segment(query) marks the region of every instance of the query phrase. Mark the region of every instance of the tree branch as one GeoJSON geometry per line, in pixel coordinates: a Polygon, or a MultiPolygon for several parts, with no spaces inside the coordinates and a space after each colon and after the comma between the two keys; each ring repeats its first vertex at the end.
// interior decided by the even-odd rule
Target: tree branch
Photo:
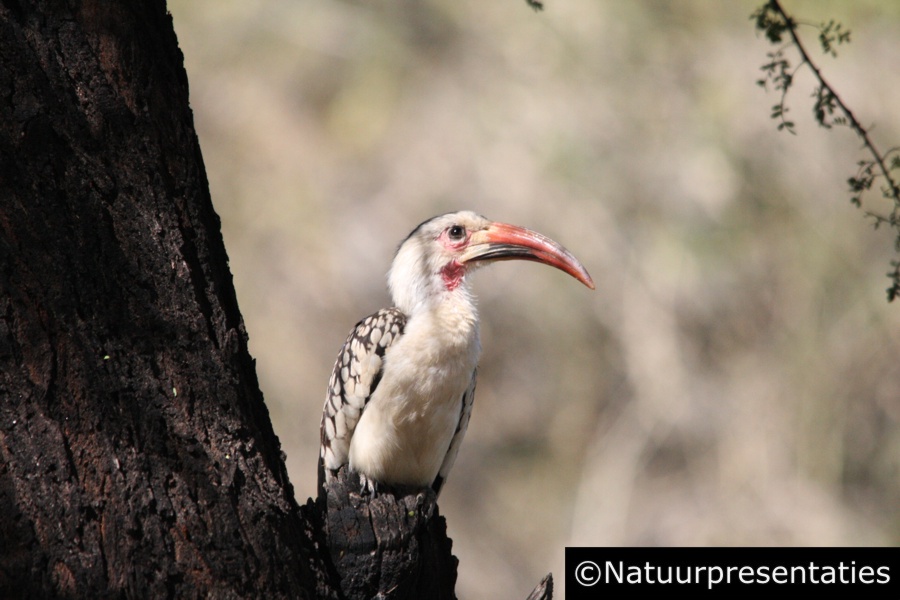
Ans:
{"type": "MultiPolygon", "coordinates": [[[[773,107],[772,117],[782,120],[777,129],[786,129],[794,134],[793,123],[785,119],[785,100],[797,70],[804,66],[808,67],[818,83],[815,93],[814,115],[820,126],[831,129],[833,123],[847,125],[863,140],[863,146],[870,155],[872,159],[859,161],[857,174],[847,180],[852,194],[851,201],[855,206],[861,206],[861,194],[871,187],[877,177],[883,177],[886,183],[882,190],[883,197],[893,202],[893,208],[887,217],[867,210],[865,215],[873,218],[876,227],[886,224],[897,231],[894,249],[900,253],[900,188],[891,173],[892,169],[900,168],[900,160],[896,157],[889,164],[888,157],[896,149],[892,149],[885,153],[880,153],[867,130],[860,122],[852,111],[823,76],[821,70],[813,61],[797,32],[797,22],[784,9],[778,0],[770,0],[753,14],[757,30],[764,31],[771,43],[781,44],[785,33],[789,36],[791,45],[796,48],[802,62],[794,71],[789,72],[789,63],[783,56],[784,46],[768,56],[773,60],[762,66],[767,76],[758,82],[764,86],[770,79],[782,93],[780,103],[773,107]],[[837,110],[842,116],[831,118],[837,110]]],[[[833,45],[849,42],[850,32],[841,29],[841,25],[832,21],[820,27],[819,39],[824,52],[837,56],[833,45]]],[[[900,261],[891,261],[893,269],[888,275],[892,281],[891,287],[887,289],[888,300],[892,301],[900,295],[900,261]]]]}

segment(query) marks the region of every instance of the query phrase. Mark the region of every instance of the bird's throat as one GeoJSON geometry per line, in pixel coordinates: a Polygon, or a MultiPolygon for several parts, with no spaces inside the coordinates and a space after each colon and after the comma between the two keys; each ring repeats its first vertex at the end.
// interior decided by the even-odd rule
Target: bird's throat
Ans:
{"type": "Polygon", "coordinates": [[[466,272],[466,267],[455,260],[444,266],[441,270],[441,276],[447,291],[453,291],[459,287],[463,280],[466,272]]]}

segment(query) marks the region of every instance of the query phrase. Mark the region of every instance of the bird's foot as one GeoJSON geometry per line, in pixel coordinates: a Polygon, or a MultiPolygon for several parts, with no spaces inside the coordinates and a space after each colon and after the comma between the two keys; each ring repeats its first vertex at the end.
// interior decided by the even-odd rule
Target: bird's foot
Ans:
{"type": "Polygon", "coordinates": [[[360,495],[370,495],[373,499],[378,495],[378,484],[376,480],[370,478],[361,472],[359,475],[360,485],[360,495]]]}

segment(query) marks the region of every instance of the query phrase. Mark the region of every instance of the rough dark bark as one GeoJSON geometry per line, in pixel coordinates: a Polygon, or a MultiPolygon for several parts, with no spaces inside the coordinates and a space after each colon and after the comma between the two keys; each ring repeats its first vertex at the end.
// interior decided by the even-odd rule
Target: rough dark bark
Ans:
{"type": "Polygon", "coordinates": [[[0,597],[143,597],[254,596],[302,597],[314,584],[304,553],[305,538],[277,440],[260,393],[200,155],[188,102],[188,84],[165,2],[7,2],[0,4],[0,395],[0,597]]]}
{"type": "Polygon", "coordinates": [[[357,476],[343,469],[327,489],[327,495],[314,504],[310,501],[305,509],[312,518],[329,554],[330,565],[347,599],[388,598],[427,598],[435,600],[453,600],[458,561],[451,553],[452,542],[446,537],[446,522],[438,513],[435,494],[432,489],[397,489],[374,496],[360,494],[361,487],[357,476]]]}
{"type": "MultiPolygon", "coordinates": [[[[317,589],[318,597],[325,598],[339,597],[354,600],[376,598],[387,600],[415,599],[454,600],[458,561],[452,553],[452,542],[446,535],[446,521],[439,513],[433,489],[383,488],[374,496],[362,492],[359,477],[343,468],[317,501],[310,501],[301,509],[305,522],[310,524],[318,547],[324,549],[323,559],[327,578],[317,589]],[[341,590],[335,595],[333,586],[341,590]]],[[[553,586],[552,575],[547,575],[530,594],[527,600],[552,600],[553,586]]]]}
{"type": "Polygon", "coordinates": [[[391,598],[452,598],[457,566],[432,494],[401,493],[363,499],[349,487],[331,489],[329,500],[298,507],[257,381],[193,124],[182,57],[163,0],[113,3],[106,0],[1,0],[0,5],[0,598],[356,598],[378,593],[391,598]]]}

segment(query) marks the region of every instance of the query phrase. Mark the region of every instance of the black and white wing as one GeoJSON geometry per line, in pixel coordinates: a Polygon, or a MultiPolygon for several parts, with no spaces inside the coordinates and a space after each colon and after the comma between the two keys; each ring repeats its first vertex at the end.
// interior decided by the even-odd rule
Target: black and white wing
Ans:
{"type": "Polygon", "coordinates": [[[455,462],[469,423],[473,405],[476,385],[477,373],[477,369],[473,372],[469,386],[463,394],[459,422],[443,462],[436,478],[432,485],[436,495],[440,493],[442,486],[455,462]]]}
{"type": "Polygon", "coordinates": [[[398,309],[391,308],[381,310],[359,322],[346,340],[335,363],[328,387],[321,425],[321,439],[318,482],[320,492],[342,466],[348,464],[351,439],[360,417],[381,379],[385,352],[403,333],[408,318],[398,309]]]}

